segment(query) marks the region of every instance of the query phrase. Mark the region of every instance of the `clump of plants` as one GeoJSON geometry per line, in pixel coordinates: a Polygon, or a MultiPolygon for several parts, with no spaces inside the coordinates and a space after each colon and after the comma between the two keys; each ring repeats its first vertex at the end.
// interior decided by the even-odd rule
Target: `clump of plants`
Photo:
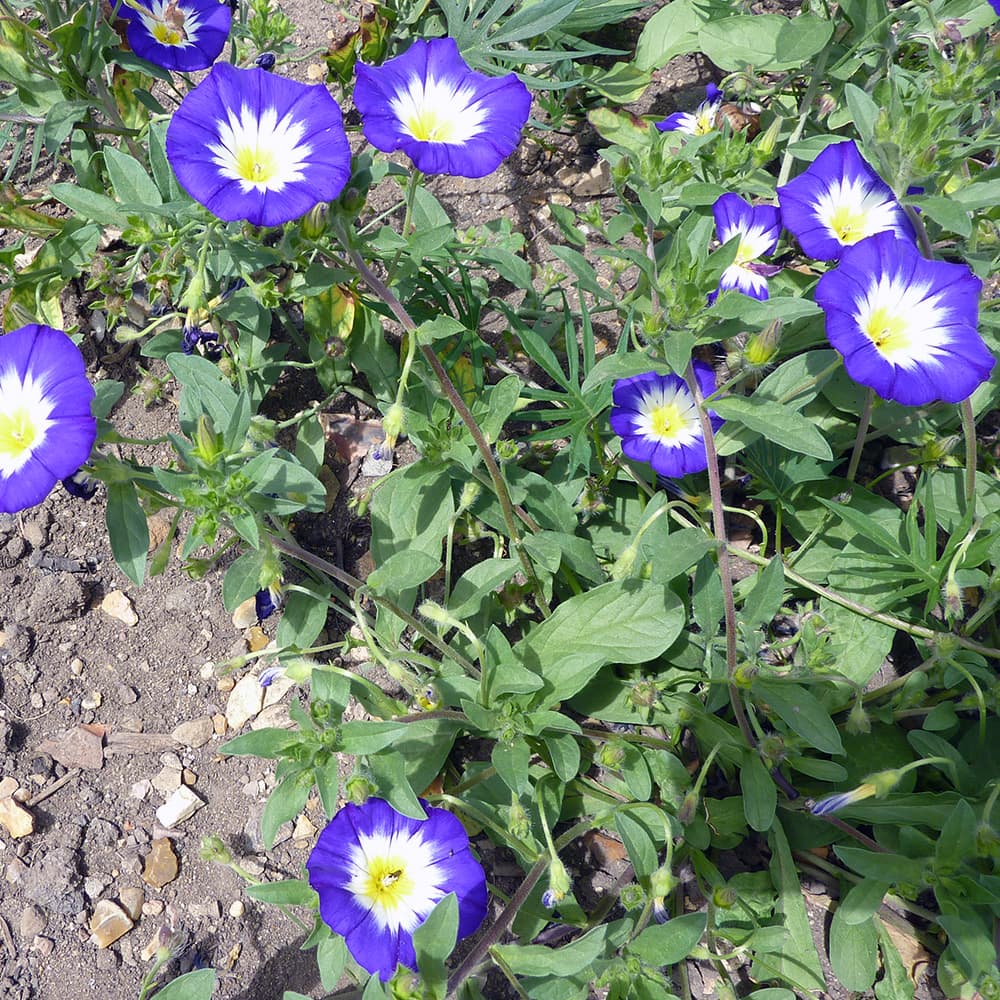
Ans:
{"type": "MultiPolygon", "coordinates": [[[[532,999],[688,997],[687,959],[713,963],[724,996],[749,982],[762,1000],[825,989],[799,885],[804,872],[839,887],[827,958],[841,986],[891,1000],[915,994],[888,927],[906,913],[919,922],[947,996],[1000,996],[995,944],[1000,903],[998,712],[1000,505],[996,444],[1000,187],[996,0],[806,5],[793,16],[751,13],[723,0],[672,0],[644,23],[635,51],[608,50],[599,29],[641,8],[636,2],[386,3],[326,52],[327,82],[307,85],[292,79],[291,24],[264,0],[231,7],[208,0],[128,0],[110,5],[2,2],[3,140],[9,157],[0,221],[21,236],[1,254],[6,300],[0,350],[0,510],[38,505],[59,482],[74,495],[100,493],[117,564],[136,584],[162,571],[176,548],[194,576],[228,560],[221,591],[228,609],[254,598],[259,618],[281,613],[275,645],[227,666],[301,684],[291,730],[263,728],[231,739],[224,752],[274,759],[277,782],[261,821],[266,844],[317,788],[327,818],[301,879],[248,885],[250,897],[304,910],[325,990],[351,978],[355,997],[488,998],[501,980],[532,999]],[[487,177],[523,143],[550,144],[585,118],[603,139],[613,198],[552,210],[538,265],[509,219],[459,231],[434,192],[438,177],[487,177]],[[417,457],[380,478],[355,506],[370,521],[373,570],[363,582],[299,542],[292,516],[328,512],[330,478],[321,415],[348,393],[381,418],[383,463],[408,439],[417,457]],[[79,348],[94,329],[65,323],[60,296],[69,279],[86,281],[111,337],[161,361],[181,389],[170,463],[145,466],[114,423],[122,383],[88,381],[79,348]],[[702,102],[661,119],[622,111],[673,56],[702,52],[719,71],[702,102]],[[588,893],[583,837],[595,831],[622,842],[630,867],[600,900],[588,893]],[[265,415],[279,378],[306,370],[325,394],[280,422],[265,415]],[[752,838],[765,847],[760,865],[730,874],[733,849],[752,838]],[[43,152],[63,169],[40,197],[26,194],[43,152]],[[914,478],[907,507],[880,488],[903,466],[914,478]],[[519,878],[501,878],[482,863],[486,850],[515,860],[519,878]],[[171,536],[150,554],[147,519],[169,517],[171,536]],[[362,644],[367,664],[349,670],[335,655],[362,644]],[[907,661],[898,678],[875,679],[890,653],[907,661]],[[141,289],[151,308],[138,322],[126,306],[141,289]],[[370,209],[373,192],[395,192],[391,211],[370,209]],[[732,540],[736,522],[752,525],[750,546],[732,540]]],[[[205,968],[160,988],[163,999],[210,997],[216,974],[205,968]]],[[[142,996],[179,947],[167,934],[142,996]]],[[[210,839],[204,855],[230,864],[228,845],[210,839]]]]}

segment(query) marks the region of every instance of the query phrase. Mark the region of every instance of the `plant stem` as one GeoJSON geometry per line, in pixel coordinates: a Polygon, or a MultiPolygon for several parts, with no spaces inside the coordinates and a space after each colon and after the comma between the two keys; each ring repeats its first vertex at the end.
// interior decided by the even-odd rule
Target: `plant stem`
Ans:
{"type": "MultiPolygon", "coordinates": [[[[533,566],[524,549],[508,488],[483,432],[435,353],[428,345],[420,345],[421,352],[437,378],[444,393],[472,436],[487,469],[502,512],[508,536],[521,562],[523,569],[535,592],[535,598],[544,615],[548,617],[551,613],[533,566]]],[[[357,250],[350,246],[345,234],[341,234],[350,256],[362,277],[376,295],[383,300],[411,337],[417,337],[417,325],[403,305],[390,289],[369,268],[357,250]]]]}
{"type": "Polygon", "coordinates": [[[968,509],[966,513],[974,511],[975,499],[975,489],[977,462],[977,448],[975,420],[970,397],[960,402],[960,409],[965,443],[966,461],[965,497],[968,509]]]}
{"type": "Polygon", "coordinates": [[[865,400],[858,424],[856,436],[846,475],[847,480],[853,482],[860,462],[861,453],[865,442],[865,438],[870,424],[875,395],[873,390],[869,388],[866,394],[865,400]]]}
{"type": "Polygon", "coordinates": [[[800,138],[804,130],[812,104],[815,99],[818,90],[831,48],[826,46],[818,56],[807,89],[799,105],[799,117],[795,128],[788,141],[776,184],[776,186],[782,186],[788,181],[793,158],[791,148],[800,138]]]}
{"type": "Polygon", "coordinates": [[[727,676],[730,702],[740,730],[748,746],[752,748],[756,747],[756,742],[745,713],[740,693],[734,682],[737,663],[737,649],[736,616],[729,556],[729,547],[726,532],[717,454],[712,427],[695,373],[693,361],[689,361],[685,374],[685,379],[695,401],[703,434],[708,463],[707,468],[712,509],[713,530],[718,544],[718,568],[723,595],[725,620],[727,676]]]}

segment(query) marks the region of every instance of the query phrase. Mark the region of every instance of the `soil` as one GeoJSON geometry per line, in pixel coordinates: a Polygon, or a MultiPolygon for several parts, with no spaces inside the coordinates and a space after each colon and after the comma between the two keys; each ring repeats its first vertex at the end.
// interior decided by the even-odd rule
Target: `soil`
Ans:
{"type": "MultiPolygon", "coordinates": [[[[267,880],[299,876],[315,837],[308,824],[283,830],[273,851],[262,850],[259,819],[274,777],[269,761],[221,756],[218,748],[235,733],[224,721],[233,676],[220,674],[220,665],[246,649],[244,635],[221,605],[221,568],[195,581],[173,560],[165,572],[136,588],[116,566],[107,539],[103,490],[89,501],[75,500],[58,487],[42,505],[15,516],[0,514],[0,779],[14,778],[33,821],[33,833],[14,840],[0,827],[0,996],[5,1000],[58,1000],[99,996],[112,1000],[136,997],[147,962],[140,955],[164,925],[188,935],[188,949],[167,971],[173,975],[205,964],[219,971],[219,1000],[270,1000],[290,989],[314,998],[323,995],[313,955],[299,950],[305,934],[278,910],[245,897],[243,880],[226,867],[199,858],[201,838],[218,834],[252,875],[267,880]],[[105,949],[92,943],[89,925],[98,902],[128,898],[128,890],[141,890],[141,911],[134,928],[105,949]],[[157,889],[141,877],[153,841],[167,836],[180,865],[176,877],[157,889]],[[205,805],[168,833],[157,820],[156,811],[183,781],[205,805]],[[172,735],[179,725],[195,720],[212,733],[203,745],[189,746],[172,735]],[[104,601],[116,593],[125,602],[124,620],[109,613],[104,601]],[[76,734],[76,744],[54,746],[69,733],[76,734]]],[[[438,178],[430,185],[460,226],[506,217],[529,239],[529,258],[548,225],[545,209],[554,194],[566,198],[565,167],[584,174],[596,161],[597,135],[586,129],[559,137],[554,151],[544,154],[530,144],[492,176],[477,181],[438,178]]],[[[662,115],[699,101],[712,68],[681,58],[657,75],[635,112],[662,115]]],[[[344,491],[331,514],[310,523],[310,536],[341,555],[349,570],[364,550],[364,530],[345,509],[352,484],[342,465],[344,491]]],[[[157,438],[176,426],[169,384],[165,400],[147,407],[140,394],[126,394],[111,418],[118,430],[131,437],[157,438]]],[[[339,29],[338,5],[289,0],[281,6],[298,28],[294,41],[302,53],[327,46],[327,32],[339,29]]],[[[135,355],[110,360],[92,332],[89,314],[76,303],[92,376],[120,378],[131,389],[140,379],[135,355]]],[[[596,892],[621,876],[620,860],[592,856],[596,892]]],[[[693,995],[716,995],[708,968],[692,976],[693,995]]],[[[304,815],[314,829],[325,822],[317,799],[310,799],[304,815]]],[[[826,912],[814,901],[810,908],[820,937],[826,912]]],[[[306,63],[293,73],[305,79],[306,63]]],[[[158,375],[165,369],[142,362],[158,375]]]]}

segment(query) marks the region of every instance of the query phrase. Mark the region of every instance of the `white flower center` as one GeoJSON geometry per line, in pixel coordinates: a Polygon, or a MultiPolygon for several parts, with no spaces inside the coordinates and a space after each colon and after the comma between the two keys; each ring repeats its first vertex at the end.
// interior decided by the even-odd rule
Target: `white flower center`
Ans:
{"type": "Polygon", "coordinates": [[[846,246],[852,245],[869,236],[894,229],[897,218],[897,207],[894,201],[862,179],[857,178],[849,179],[844,178],[833,182],[817,200],[814,211],[818,218],[836,240],[846,246]]]}
{"type": "Polygon", "coordinates": [[[655,386],[646,390],[638,404],[639,418],[634,424],[639,435],[654,438],[668,446],[684,446],[696,440],[701,432],[697,410],[692,396],[685,386],[668,386],[655,386]]]}
{"type": "Polygon", "coordinates": [[[238,114],[227,108],[227,122],[217,122],[219,142],[209,145],[209,151],[223,176],[240,182],[244,194],[251,190],[280,192],[286,185],[304,180],[303,167],[312,150],[310,144],[301,142],[306,124],[289,113],[279,121],[276,108],[266,108],[259,116],[245,103],[238,114]]]}
{"type": "Polygon", "coordinates": [[[160,44],[182,48],[190,46],[196,41],[200,26],[199,14],[197,10],[181,7],[176,0],[152,0],[150,9],[136,7],[148,31],[160,44]]]}
{"type": "Polygon", "coordinates": [[[864,298],[856,302],[855,318],[860,328],[887,361],[901,367],[914,367],[929,360],[947,340],[942,334],[942,324],[948,313],[942,302],[942,291],[929,295],[930,285],[926,283],[907,284],[892,276],[883,274],[871,284],[864,298]]]}
{"type": "Polygon", "coordinates": [[[35,451],[45,443],[48,433],[54,422],[49,418],[55,403],[45,398],[45,386],[43,381],[37,381],[29,374],[23,382],[14,370],[10,369],[0,372],[0,477],[7,478],[18,472],[31,458],[35,451]]]}
{"type": "Polygon", "coordinates": [[[370,909],[380,929],[410,933],[422,922],[445,893],[437,884],[438,879],[430,848],[419,835],[401,832],[388,835],[382,833],[360,834],[358,844],[351,851],[351,877],[346,887],[356,898],[359,904],[370,909]]]}
{"type": "Polygon", "coordinates": [[[473,89],[457,80],[412,77],[406,89],[397,93],[390,102],[390,106],[407,134],[419,141],[454,144],[461,144],[480,134],[488,111],[477,99],[473,89]]]}
{"type": "Polygon", "coordinates": [[[740,240],[733,264],[742,267],[754,261],[769,251],[773,239],[762,225],[756,225],[744,231],[737,226],[728,226],[719,233],[719,240],[724,244],[739,236],[740,240]]]}

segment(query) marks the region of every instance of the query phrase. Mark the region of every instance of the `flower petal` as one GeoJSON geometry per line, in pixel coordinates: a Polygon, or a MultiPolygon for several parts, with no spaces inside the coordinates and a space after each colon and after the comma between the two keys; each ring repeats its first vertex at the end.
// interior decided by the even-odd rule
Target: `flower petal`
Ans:
{"type": "Polygon", "coordinates": [[[777,190],[783,223],[796,237],[803,251],[817,260],[839,259],[845,248],[880,232],[891,231],[901,238],[915,240],[912,226],[888,185],[862,157],[853,140],[828,145],[803,173],[777,190]]]}
{"type": "Polygon", "coordinates": [[[188,72],[207,68],[212,65],[221,53],[231,29],[232,12],[228,3],[221,3],[217,0],[134,0],[143,10],[122,3],[118,9],[119,16],[128,20],[127,36],[129,44],[138,57],[172,71],[188,72]]]}
{"type": "Polygon", "coordinates": [[[302,216],[317,203],[337,198],[350,176],[350,153],[339,107],[323,85],[307,86],[258,69],[242,70],[220,63],[185,97],[169,124],[166,140],[167,156],[182,187],[216,216],[227,221],[246,220],[256,225],[275,226],[302,216]]]}
{"type": "Polygon", "coordinates": [[[377,67],[358,63],[354,102],[362,116],[365,137],[377,148],[387,152],[404,151],[422,172],[477,177],[488,175],[516,148],[530,111],[531,95],[514,73],[496,79],[471,70],[461,57],[454,39],[417,40],[404,54],[377,67]]]}
{"type": "Polygon", "coordinates": [[[886,231],[845,250],[839,266],[819,279],[814,299],[825,310],[828,341],[844,356],[846,372],[856,381],[875,390],[881,397],[907,405],[922,405],[938,400],[955,403],[965,399],[990,375],[996,361],[977,332],[980,283],[967,266],[924,259],[911,242],[886,231]]]}

